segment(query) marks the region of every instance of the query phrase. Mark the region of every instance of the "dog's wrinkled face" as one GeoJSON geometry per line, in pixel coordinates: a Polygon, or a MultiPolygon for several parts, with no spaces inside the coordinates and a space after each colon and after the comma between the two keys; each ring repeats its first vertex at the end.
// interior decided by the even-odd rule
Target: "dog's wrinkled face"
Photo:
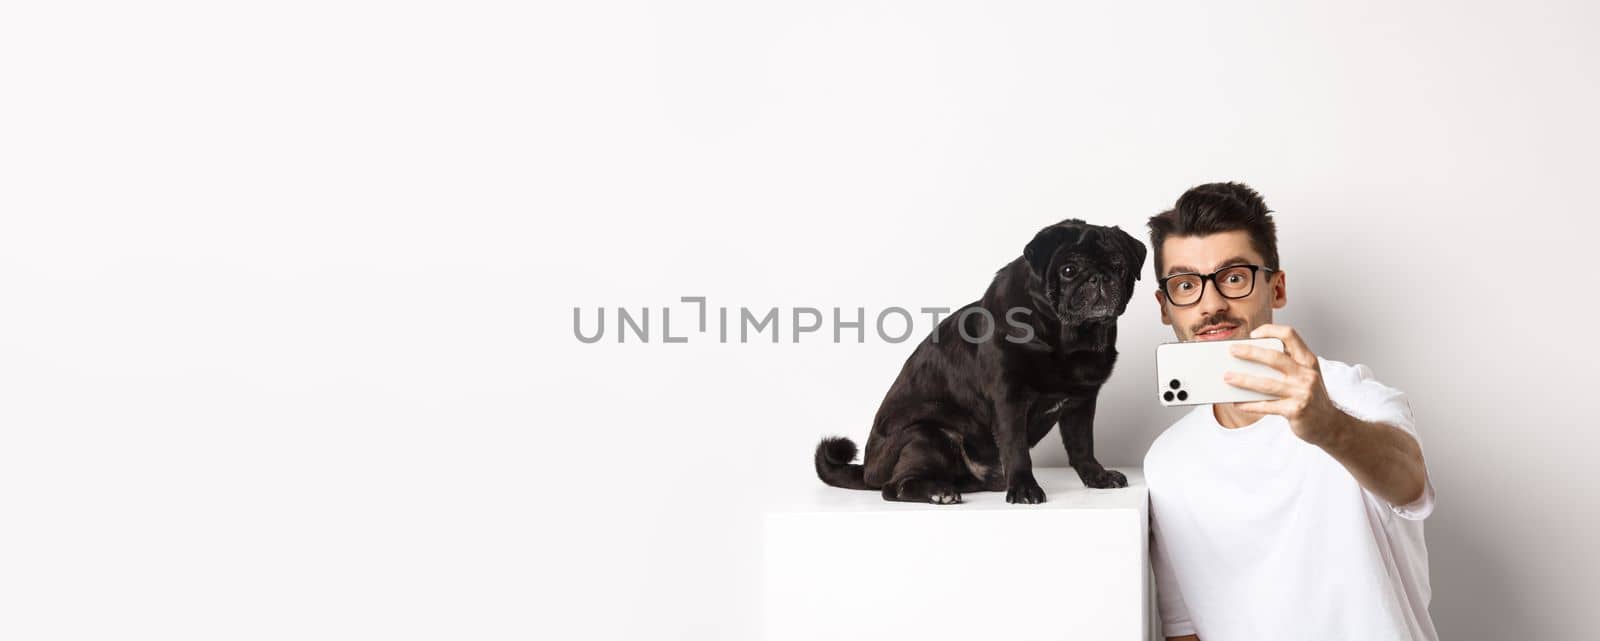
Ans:
{"type": "Polygon", "coordinates": [[[1103,320],[1117,317],[1124,313],[1145,260],[1146,248],[1137,240],[1116,226],[1107,227],[1089,224],[1077,219],[1069,219],[1042,229],[1025,248],[1024,256],[1035,277],[1031,285],[1061,319],[1068,322],[1103,320]]]}

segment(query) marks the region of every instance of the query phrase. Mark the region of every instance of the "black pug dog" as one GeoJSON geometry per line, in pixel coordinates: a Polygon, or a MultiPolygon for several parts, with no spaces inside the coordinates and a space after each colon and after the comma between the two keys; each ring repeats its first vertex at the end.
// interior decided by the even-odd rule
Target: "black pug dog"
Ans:
{"type": "Polygon", "coordinates": [[[858,450],[849,438],[825,437],[815,450],[815,468],[823,483],[849,489],[880,489],[885,500],[947,504],[961,502],[961,492],[1006,490],[1008,503],[1041,503],[1046,497],[1032,474],[1030,450],[1057,422],[1072,466],[1088,488],[1126,487],[1126,476],[1103,467],[1094,457],[1092,428],[1098,392],[1113,371],[1117,320],[1125,311],[1147,254],[1144,245],[1116,226],[1103,227],[1072,218],[1042,229],[1026,246],[1023,255],[998,271],[983,298],[949,315],[912,352],[878,410],[866,446],[864,464],[851,464],[858,450]]]}

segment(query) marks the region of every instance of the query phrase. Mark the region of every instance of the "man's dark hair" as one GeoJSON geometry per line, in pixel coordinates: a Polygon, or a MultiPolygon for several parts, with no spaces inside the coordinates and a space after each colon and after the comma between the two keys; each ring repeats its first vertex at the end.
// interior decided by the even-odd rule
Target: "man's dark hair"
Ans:
{"type": "Polygon", "coordinates": [[[1158,279],[1164,276],[1162,244],[1168,236],[1201,236],[1237,230],[1247,230],[1252,246],[1263,258],[1266,266],[1275,270],[1280,266],[1276,243],[1275,224],[1271,216],[1271,211],[1258,193],[1243,183],[1228,182],[1203,184],[1189,189],[1177,201],[1174,208],[1151,217],[1148,222],[1150,233],[1150,249],[1154,255],[1153,268],[1158,279]]]}

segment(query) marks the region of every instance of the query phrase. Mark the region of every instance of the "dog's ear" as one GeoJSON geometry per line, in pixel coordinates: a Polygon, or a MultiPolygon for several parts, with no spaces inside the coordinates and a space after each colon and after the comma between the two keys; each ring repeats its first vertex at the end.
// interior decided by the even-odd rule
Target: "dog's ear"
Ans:
{"type": "Polygon", "coordinates": [[[1024,257],[1034,274],[1043,277],[1050,260],[1057,249],[1064,244],[1076,243],[1081,237],[1083,230],[1083,222],[1070,219],[1042,229],[1027,245],[1024,251],[1024,257]]]}
{"type": "Polygon", "coordinates": [[[1128,256],[1134,258],[1135,265],[1133,270],[1134,280],[1139,280],[1147,255],[1146,247],[1138,240],[1116,226],[1110,227],[1113,232],[1110,236],[1121,246],[1128,256]]]}

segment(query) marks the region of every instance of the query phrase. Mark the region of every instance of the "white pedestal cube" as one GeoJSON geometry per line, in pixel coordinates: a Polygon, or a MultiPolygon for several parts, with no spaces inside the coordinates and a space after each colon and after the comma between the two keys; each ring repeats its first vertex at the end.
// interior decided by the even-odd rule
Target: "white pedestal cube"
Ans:
{"type": "Polygon", "coordinates": [[[1069,468],[1036,468],[1035,474],[1048,499],[1037,505],[1008,505],[1003,492],[964,493],[962,504],[944,505],[886,502],[877,492],[839,489],[820,485],[803,495],[779,501],[764,514],[763,628],[765,641],[1044,640],[1147,641],[1150,627],[1147,496],[1139,468],[1115,468],[1128,476],[1129,488],[1099,490],[1085,488],[1069,468]]]}

